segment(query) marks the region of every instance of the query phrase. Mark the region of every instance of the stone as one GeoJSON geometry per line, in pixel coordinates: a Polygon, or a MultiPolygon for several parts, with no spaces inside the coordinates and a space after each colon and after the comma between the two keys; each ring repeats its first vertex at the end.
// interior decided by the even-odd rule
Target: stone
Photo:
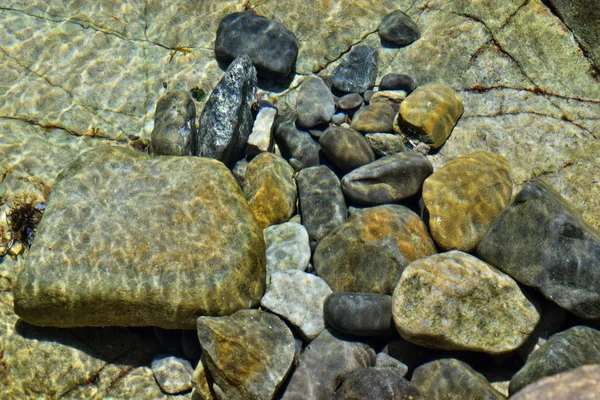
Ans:
{"type": "Polygon", "coordinates": [[[275,271],[286,271],[292,269],[303,271],[306,270],[311,257],[311,252],[308,233],[305,227],[299,223],[295,222],[287,222],[282,224],[270,226],[263,231],[264,235],[266,252],[267,285],[270,281],[270,278],[275,271]]]}
{"type": "Polygon", "coordinates": [[[236,163],[232,169],[232,173],[241,188],[245,186],[246,182],[247,168],[249,163],[246,159],[242,159],[237,162],[236,163]]]}
{"type": "Polygon", "coordinates": [[[221,317],[200,317],[197,322],[198,336],[203,350],[202,361],[209,372],[215,384],[219,386],[227,398],[244,399],[271,399],[283,381],[292,366],[295,344],[293,334],[280,318],[270,313],[257,310],[241,310],[229,316],[221,317]]]}
{"type": "Polygon", "coordinates": [[[377,103],[371,102],[371,104],[361,108],[355,113],[351,125],[352,128],[363,133],[375,133],[380,132],[385,133],[392,132],[392,124],[396,113],[390,105],[383,103],[377,103]]]}
{"type": "Polygon", "coordinates": [[[350,93],[354,92],[358,93],[362,93],[374,87],[377,74],[378,58],[378,51],[374,48],[362,45],[358,45],[353,48],[343,59],[331,76],[333,87],[341,92],[350,93]]]}
{"type": "Polygon", "coordinates": [[[343,177],[341,184],[342,190],[348,199],[355,204],[364,205],[378,205],[398,202],[418,194],[421,190],[424,181],[433,171],[433,167],[427,158],[421,154],[409,152],[404,152],[387,156],[352,171],[343,177]]]}
{"type": "Polygon", "coordinates": [[[294,112],[288,112],[279,116],[276,121],[276,126],[274,136],[283,157],[298,171],[305,168],[319,165],[319,152],[320,148],[319,144],[314,141],[309,133],[305,131],[297,129],[295,124],[297,116],[294,112]]]}
{"type": "Polygon", "coordinates": [[[370,133],[365,135],[365,138],[367,142],[371,147],[377,157],[383,157],[406,151],[405,139],[403,136],[399,135],[384,133],[370,133]]]}
{"type": "Polygon", "coordinates": [[[420,393],[413,384],[406,379],[398,369],[394,368],[369,367],[361,369],[353,373],[347,377],[331,399],[336,400],[371,399],[387,400],[420,398],[420,393]]]}
{"type": "Polygon", "coordinates": [[[277,108],[265,106],[260,108],[257,115],[250,135],[247,142],[246,155],[251,158],[263,152],[271,152],[273,149],[273,138],[272,134],[274,122],[277,115],[277,108]]]}
{"type": "Polygon", "coordinates": [[[352,110],[357,108],[363,104],[364,100],[362,96],[358,93],[349,93],[337,99],[336,104],[337,108],[341,110],[352,110]]]}
{"type": "Polygon", "coordinates": [[[346,222],[341,225],[320,241],[313,256],[313,261],[317,274],[324,279],[334,292],[350,292],[391,294],[405,267],[413,261],[436,253],[434,245],[421,219],[413,212],[404,206],[394,205],[384,205],[355,211],[346,222]]]}
{"type": "Polygon", "coordinates": [[[395,331],[392,318],[392,301],[391,296],[383,294],[369,293],[346,293],[339,292],[329,295],[325,301],[324,308],[324,316],[325,320],[330,327],[341,333],[359,336],[388,336],[395,331]]]}
{"type": "Polygon", "coordinates": [[[130,148],[105,147],[84,152],[62,172],[54,188],[43,219],[38,226],[36,238],[29,251],[25,267],[14,289],[15,311],[23,320],[36,325],[65,327],[86,326],[156,326],[171,329],[192,329],[198,315],[227,314],[258,303],[265,289],[265,252],[262,232],[233,176],[219,161],[191,157],[151,157],[130,148]]]}
{"type": "Polygon", "coordinates": [[[405,91],[408,95],[417,87],[414,81],[409,75],[389,73],[383,76],[379,84],[379,90],[400,90],[405,91]]]}
{"type": "MultiPolygon", "coordinates": [[[[399,105],[407,96],[407,92],[400,90],[381,90],[374,93],[370,99],[370,105],[379,104],[383,103],[391,106],[395,116],[399,109],[399,105]]],[[[394,118],[392,116],[392,124],[394,118]]],[[[390,129],[389,132],[393,132],[390,129]]]]}
{"type": "Polygon", "coordinates": [[[547,377],[571,370],[587,364],[600,364],[600,331],[586,326],[576,326],[553,336],[529,356],[524,366],[511,379],[509,390],[512,395],[528,385],[547,377]]]}
{"type": "Polygon", "coordinates": [[[455,359],[450,358],[432,361],[417,368],[412,375],[411,383],[421,392],[423,398],[430,399],[443,399],[454,400],[471,399],[502,400],[506,398],[491,386],[484,376],[475,371],[468,364],[455,359]]]}
{"type": "Polygon", "coordinates": [[[306,348],[300,356],[299,364],[292,374],[290,381],[283,395],[281,400],[307,400],[328,399],[332,397],[340,382],[354,372],[373,365],[375,360],[375,351],[365,343],[344,340],[333,335],[327,330],[323,330],[306,348]]]}
{"type": "Polygon", "coordinates": [[[177,357],[159,354],[152,359],[151,369],[157,383],[164,392],[170,394],[176,394],[189,391],[192,387],[192,375],[194,371],[189,361],[177,357]]]}
{"type": "Polygon", "coordinates": [[[293,33],[282,24],[268,19],[253,12],[249,11],[229,14],[222,19],[217,30],[215,44],[215,58],[228,62],[243,54],[248,54],[254,65],[260,72],[268,76],[279,77],[287,77],[293,69],[298,53],[298,41],[293,33]]]}
{"type": "Polygon", "coordinates": [[[261,153],[248,164],[245,184],[243,189],[249,206],[257,220],[263,229],[269,226],[285,222],[294,215],[296,206],[297,192],[296,184],[293,178],[294,170],[284,159],[272,153],[261,153]]]}
{"type": "Polygon", "coordinates": [[[464,108],[463,102],[452,88],[435,82],[417,87],[401,104],[399,112],[394,123],[394,131],[402,133],[410,137],[414,137],[420,141],[430,145],[434,149],[438,149],[445,143],[463,112],[464,108]]]}
{"type": "Polygon", "coordinates": [[[513,188],[509,165],[503,157],[489,152],[477,152],[456,158],[428,177],[423,184],[423,200],[429,215],[428,222],[430,233],[436,244],[442,250],[450,250],[454,249],[466,252],[473,252],[484,236],[510,202],[513,188]]]}
{"type": "Polygon", "coordinates": [[[332,124],[340,125],[344,123],[348,120],[348,116],[346,113],[342,112],[336,112],[332,117],[332,124]]]}
{"type": "Polygon", "coordinates": [[[600,364],[582,366],[575,369],[541,379],[528,385],[518,392],[511,396],[511,400],[563,399],[594,400],[600,392],[600,364]]]}
{"type": "Polygon", "coordinates": [[[407,365],[403,363],[395,358],[385,353],[381,352],[376,354],[376,358],[375,367],[386,368],[394,368],[399,370],[402,376],[406,376],[408,369],[407,365]]]}
{"type": "Polygon", "coordinates": [[[296,102],[296,111],[298,115],[297,125],[301,128],[311,128],[324,123],[329,123],[335,111],[335,103],[329,87],[324,83],[322,79],[316,76],[309,76],[304,80],[299,89],[296,102]]]}
{"type": "Polygon", "coordinates": [[[331,289],[321,278],[308,273],[296,270],[274,272],[266,292],[261,301],[261,305],[270,311],[280,316],[298,329],[305,340],[309,341],[315,338],[324,328],[323,308],[326,297],[332,293],[331,289]]]}
{"type": "Polygon", "coordinates": [[[384,40],[399,46],[407,46],[420,38],[420,32],[416,23],[406,14],[401,10],[397,10],[385,16],[379,26],[378,34],[384,40]]]}
{"type": "Polygon", "coordinates": [[[214,392],[214,387],[209,382],[208,374],[207,369],[201,359],[197,365],[193,373],[191,381],[194,387],[194,391],[192,393],[192,399],[196,400],[199,395],[201,400],[214,400],[215,398],[211,391],[211,388],[214,392]]]}
{"type": "Polygon", "coordinates": [[[393,294],[392,312],[395,324],[401,337],[410,342],[426,347],[447,350],[462,350],[483,352],[491,354],[501,354],[514,350],[524,343],[534,329],[540,318],[538,312],[522,293],[515,281],[506,275],[473,256],[459,251],[451,251],[414,261],[405,268],[393,294]]]}
{"type": "Polygon", "coordinates": [[[207,101],[200,117],[200,126],[196,144],[196,156],[214,158],[229,166],[233,166],[244,154],[248,138],[251,132],[253,123],[251,105],[256,96],[256,85],[257,81],[256,72],[249,57],[244,54],[235,59],[229,66],[207,101]]]}
{"type": "Polygon", "coordinates": [[[319,139],[319,143],[323,152],[335,166],[345,173],[372,162],[375,158],[373,151],[362,135],[352,128],[330,126],[319,139]]]}
{"type": "Polygon", "coordinates": [[[583,318],[600,321],[600,234],[584,222],[576,211],[551,187],[539,179],[534,179],[526,183],[513,202],[490,229],[477,248],[477,255],[483,260],[496,266],[522,284],[536,288],[547,298],[567,310],[583,318]]]}
{"type": "Polygon", "coordinates": [[[195,154],[195,141],[197,140],[196,115],[195,105],[188,92],[181,90],[172,90],[158,100],[154,117],[154,128],[151,135],[151,150],[154,154],[163,155],[189,156],[195,154]]]}
{"type": "MultiPolygon", "coordinates": [[[[122,374],[112,382],[109,383],[109,388],[103,398],[126,399],[154,399],[158,400],[185,399],[189,395],[168,395],[163,392],[157,383],[151,369],[145,366],[134,367],[128,366],[128,368],[122,372],[122,374]]],[[[74,398],[93,398],[96,393],[86,393],[87,396],[77,396],[77,393],[73,393],[69,392],[68,395],[74,395],[74,398]]]]}
{"type": "Polygon", "coordinates": [[[316,244],[338,226],[342,224],[346,219],[347,211],[345,200],[340,186],[340,182],[336,175],[326,166],[321,166],[303,169],[297,176],[297,181],[299,197],[299,205],[303,224],[308,232],[312,250],[316,244]]]}

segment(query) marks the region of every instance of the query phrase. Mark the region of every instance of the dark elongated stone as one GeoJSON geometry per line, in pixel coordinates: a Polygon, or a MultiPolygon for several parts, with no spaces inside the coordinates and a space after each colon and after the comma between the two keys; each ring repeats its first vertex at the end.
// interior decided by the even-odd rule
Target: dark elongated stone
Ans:
{"type": "Polygon", "coordinates": [[[379,86],[379,91],[388,90],[402,90],[409,94],[416,88],[415,82],[413,80],[410,76],[402,74],[386,74],[381,80],[379,86]]]}
{"type": "Polygon", "coordinates": [[[223,77],[211,94],[204,107],[200,120],[200,128],[196,148],[197,155],[203,157],[214,158],[231,167],[243,156],[247,141],[252,129],[253,123],[251,105],[256,96],[256,71],[247,55],[242,55],[234,60],[228,68],[223,77]]]}
{"type": "Polygon", "coordinates": [[[322,150],[336,167],[342,171],[347,172],[372,162],[375,158],[373,151],[362,135],[353,129],[349,128],[332,126],[327,129],[319,138],[319,142],[322,150]]]}
{"type": "Polygon", "coordinates": [[[243,54],[248,54],[256,68],[262,73],[278,77],[285,77],[289,75],[295,63],[298,52],[298,42],[294,34],[281,24],[270,20],[253,12],[237,12],[225,16],[221,21],[217,30],[215,45],[215,55],[217,59],[228,62],[243,54]]]}
{"type": "Polygon", "coordinates": [[[420,398],[420,393],[413,384],[403,377],[402,371],[397,368],[387,368],[371,367],[361,369],[348,376],[332,398],[332,400],[376,399],[381,400],[412,399],[416,399],[420,398]]]}
{"type": "Polygon", "coordinates": [[[340,91],[348,93],[353,92],[362,93],[374,87],[377,74],[378,53],[376,49],[366,46],[360,45],[355,47],[348,53],[340,64],[334,71],[332,75],[332,79],[333,87],[340,91]]]}
{"type": "Polygon", "coordinates": [[[375,336],[388,335],[395,331],[392,316],[392,301],[391,296],[382,294],[368,293],[348,293],[338,292],[328,296],[324,305],[324,317],[326,322],[334,329],[342,333],[360,336],[375,336]]]}
{"type": "Polygon", "coordinates": [[[600,317],[600,234],[587,225],[563,198],[547,184],[537,178],[526,183],[521,192],[490,229],[477,248],[477,254],[483,260],[495,266],[511,276],[522,284],[536,288],[546,297],[565,309],[581,317],[598,321],[600,317]]]}
{"type": "Polygon", "coordinates": [[[309,133],[305,131],[297,129],[295,122],[297,117],[294,112],[289,111],[277,117],[275,125],[276,125],[274,136],[283,157],[289,161],[296,171],[300,170],[304,168],[319,165],[319,153],[320,147],[318,143],[314,141],[309,133]]]}
{"type": "Polygon", "coordinates": [[[194,154],[197,131],[195,119],[196,115],[195,105],[189,94],[181,90],[174,90],[169,92],[158,100],[154,117],[155,123],[151,136],[151,150],[154,154],[167,155],[189,156],[194,154]]]}

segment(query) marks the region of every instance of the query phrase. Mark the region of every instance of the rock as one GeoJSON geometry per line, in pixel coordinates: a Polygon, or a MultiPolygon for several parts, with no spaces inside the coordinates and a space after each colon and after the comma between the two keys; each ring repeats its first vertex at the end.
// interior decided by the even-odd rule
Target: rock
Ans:
{"type": "Polygon", "coordinates": [[[494,354],[501,354],[514,350],[524,343],[534,329],[540,318],[535,308],[525,297],[516,283],[510,277],[472,256],[458,251],[451,251],[414,261],[406,267],[394,291],[392,310],[395,324],[401,337],[415,344],[435,349],[476,351],[494,354]]]}
{"type": "Polygon", "coordinates": [[[234,176],[239,185],[239,186],[243,188],[246,184],[247,167],[249,163],[246,159],[242,159],[237,162],[236,163],[232,169],[232,173],[234,176]]]}
{"type": "Polygon", "coordinates": [[[241,310],[231,315],[224,317],[200,317],[197,322],[198,336],[203,350],[202,361],[216,384],[222,389],[227,398],[244,399],[271,399],[283,381],[292,365],[295,344],[292,332],[278,317],[270,313],[257,310],[241,310]]]}
{"type": "Polygon", "coordinates": [[[402,372],[395,368],[387,368],[372,367],[360,369],[347,377],[331,399],[336,400],[371,399],[387,400],[420,398],[420,393],[413,384],[403,377],[402,372]]]}
{"type": "Polygon", "coordinates": [[[394,331],[391,308],[392,304],[391,296],[383,294],[369,293],[339,293],[334,293],[327,297],[324,306],[324,316],[325,320],[330,327],[341,333],[359,336],[387,336],[394,331]]]}
{"type": "Polygon", "coordinates": [[[266,248],[267,285],[270,281],[270,278],[274,272],[293,269],[305,271],[311,258],[311,253],[308,233],[305,227],[299,223],[293,222],[287,222],[282,224],[270,226],[264,230],[264,236],[266,248]]]}
{"type": "Polygon", "coordinates": [[[586,326],[576,326],[553,336],[529,356],[524,366],[511,379],[509,390],[512,395],[526,386],[543,378],[565,372],[587,364],[600,364],[600,331],[586,326]]]}
{"type": "Polygon", "coordinates": [[[416,87],[415,82],[409,75],[389,73],[389,74],[384,75],[379,84],[379,90],[400,90],[404,91],[409,95],[416,87]]]}
{"type": "Polygon", "coordinates": [[[215,398],[211,390],[212,388],[214,392],[214,388],[209,381],[207,374],[207,369],[200,359],[193,373],[192,378],[192,382],[194,387],[194,391],[192,393],[192,400],[214,400],[215,398]]]}
{"type": "Polygon", "coordinates": [[[334,114],[332,118],[332,124],[340,125],[346,122],[348,118],[348,114],[342,112],[338,112],[334,114]]]}
{"type": "Polygon", "coordinates": [[[513,187],[508,163],[503,157],[489,152],[477,152],[457,158],[445,165],[426,179],[423,185],[423,198],[425,206],[429,214],[429,229],[432,237],[440,250],[450,250],[455,249],[467,252],[473,252],[489,229],[508,205],[511,199],[513,187]]]}
{"type": "Polygon", "coordinates": [[[375,360],[375,353],[367,344],[339,339],[334,336],[327,330],[323,330],[307,347],[300,356],[299,364],[293,373],[281,400],[306,400],[329,399],[343,380],[352,373],[365,367],[372,366],[375,360]]]}
{"type": "Polygon", "coordinates": [[[103,147],[83,153],[62,172],[54,188],[43,219],[38,226],[36,239],[29,251],[25,268],[14,288],[15,310],[23,320],[36,325],[65,327],[84,326],[152,326],[188,329],[192,328],[198,315],[227,314],[258,303],[265,289],[264,244],[262,232],[251,212],[237,183],[229,171],[217,161],[192,157],[151,157],[132,149],[116,147],[103,147]]]}
{"type": "Polygon", "coordinates": [[[377,49],[362,45],[358,45],[351,50],[333,72],[331,79],[334,88],[342,92],[351,93],[351,92],[362,93],[374,87],[377,74],[378,53],[377,49]]]}
{"type": "Polygon", "coordinates": [[[154,117],[155,121],[153,130],[151,136],[151,150],[154,154],[163,155],[189,156],[195,154],[195,141],[197,140],[196,113],[194,102],[186,91],[178,90],[174,90],[169,92],[158,100],[154,117]]]}
{"type": "Polygon", "coordinates": [[[388,132],[392,132],[392,124],[396,113],[390,105],[383,103],[372,103],[370,105],[360,108],[355,114],[351,126],[355,130],[366,133],[388,132]]]}
{"type": "Polygon", "coordinates": [[[243,54],[248,54],[254,65],[260,72],[268,76],[279,77],[286,77],[292,72],[298,53],[298,42],[294,34],[283,25],[279,23],[258,15],[254,12],[237,12],[225,16],[221,21],[217,30],[215,45],[215,58],[228,62],[243,54]]]}
{"type": "Polygon", "coordinates": [[[291,111],[277,117],[275,132],[275,139],[283,157],[289,161],[296,171],[300,170],[304,168],[319,165],[319,154],[320,146],[312,138],[308,132],[297,129],[295,124],[296,118],[296,114],[291,111]]]}
{"type": "Polygon", "coordinates": [[[404,152],[384,157],[378,160],[357,169],[344,176],[341,183],[343,192],[351,202],[362,205],[377,205],[397,202],[415,195],[420,192],[424,181],[433,171],[433,167],[426,157],[418,153],[404,152]]]}
{"type": "Polygon", "coordinates": [[[306,228],[310,237],[311,248],[314,248],[318,242],[346,220],[347,211],[345,201],[341,190],[339,178],[326,166],[320,166],[304,169],[298,174],[297,179],[300,209],[302,218],[302,223],[306,228]]]}
{"type": "Polygon", "coordinates": [[[320,77],[314,76],[308,76],[303,82],[298,91],[296,103],[296,111],[298,115],[297,125],[302,128],[311,128],[321,124],[330,122],[332,117],[335,112],[335,105],[333,97],[330,90],[320,77]]]}
{"type": "Polygon", "coordinates": [[[380,24],[378,32],[381,38],[386,41],[401,46],[407,46],[420,38],[420,32],[416,23],[406,14],[400,9],[385,16],[380,24]]]}
{"type": "Polygon", "coordinates": [[[154,357],[151,367],[152,372],[158,384],[163,391],[169,394],[176,394],[188,391],[192,388],[192,375],[194,371],[190,362],[184,359],[172,356],[164,355],[158,355],[154,357]]]}
{"type": "Polygon", "coordinates": [[[398,369],[402,376],[406,376],[407,372],[408,372],[408,368],[405,364],[391,356],[385,353],[381,352],[376,355],[376,359],[375,366],[382,368],[393,368],[398,369]]]}
{"type": "MultiPolygon", "coordinates": [[[[146,399],[167,400],[184,398],[188,395],[181,395],[177,396],[171,395],[166,395],[161,389],[157,383],[151,369],[145,366],[135,367],[129,366],[113,381],[108,383],[110,387],[107,391],[108,393],[103,398],[126,399],[146,399]]],[[[86,396],[79,396],[71,390],[67,395],[73,395],[74,398],[92,398],[98,393],[86,393],[86,396]]]]}
{"type": "Polygon", "coordinates": [[[510,400],[527,400],[550,399],[571,399],[594,400],[600,392],[600,381],[597,376],[600,376],[600,363],[593,365],[587,365],[565,372],[541,379],[527,386],[512,396],[510,400]]]}
{"type": "Polygon", "coordinates": [[[252,158],[263,152],[271,152],[273,149],[273,139],[272,134],[274,122],[277,115],[277,108],[265,106],[260,108],[256,118],[250,135],[247,142],[246,155],[252,158]]]}
{"type": "Polygon", "coordinates": [[[414,371],[411,382],[421,393],[424,398],[433,400],[440,399],[454,400],[471,399],[494,400],[504,400],[505,396],[495,390],[483,376],[474,370],[467,364],[461,361],[449,358],[430,362],[419,367],[414,371]]]}
{"type": "Polygon", "coordinates": [[[362,105],[364,100],[362,96],[358,93],[350,93],[341,97],[336,101],[336,105],[338,109],[343,110],[352,110],[357,108],[362,105]]]}
{"type": "Polygon", "coordinates": [[[323,307],[326,297],[333,292],[322,279],[314,275],[297,270],[275,271],[271,278],[271,283],[261,301],[262,306],[283,318],[299,329],[304,339],[308,341],[313,340],[324,328],[323,307]]]}
{"type": "Polygon", "coordinates": [[[484,237],[477,249],[477,253],[480,258],[504,271],[522,284],[536,288],[547,298],[567,310],[583,318],[600,321],[600,236],[598,232],[589,227],[561,196],[541,180],[533,179],[525,184],[522,190],[484,237]]]}
{"type": "Polygon", "coordinates": [[[296,184],[293,178],[294,170],[284,159],[272,153],[262,153],[256,157],[248,164],[246,182],[243,189],[250,208],[262,228],[285,222],[295,214],[297,194],[296,184]]]}
{"type": "Polygon", "coordinates": [[[403,133],[429,145],[434,149],[438,149],[445,143],[463,112],[464,108],[463,102],[452,88],[438,83],[431,83],[419,87],[414,91],[401,103],[399,112],[394,123],[394,131],[403,133]]]}
{"type": "Polygon", "coordinates": [[[359,167],[370,163],[375,159],[375,155],[363,136],[354,129],[341,127],[330,126],[318,140],[322,150],[335,166],[344,172],[348,172],[359,167]]]}
{"type": "Polygon", "coordinates": [[[313,261],[317,274],[324,279],[334,292],[351,292],[391,294],[405,267],[414,260],[435,254],[435,247],[423,223],[417,215],[406,207],[395,205],[386,205],[355,211],[347,221],[334,230],[320,242],[315,251],[313,261]]]}
{"type": "Polygon", "coordinates": [[[371,147],[377,157],[383,157],[406,151],[405,138],[400,135],[381,133],[372,133],[364,135],[367,142],[371,147]]]}
{"type": "MultiPolygon", "coordinates": [[[[370,101],[370,105],[380,104],[382,103],[391,106],[395,116],[399,109],[399,104],[407,97],[407,93],[405,91],[397,90],[381,90],[376,92],[371,96],[370,101]]],[[[394,118],[392,116],[392,124],[394,118]]],[[[389,132],[393,132],[390,129],[389,132]]]]}
{"type": "Polygon", "coordinates": [[[214,89],[205,105],[200,118],[200,126],[196,144],[197,156],[214,158],[230,166],[243,157],[248,138],[251,132],[253,123],[251,105],[256,96],[256,71],[248,55],[241,55],[230,64],[225,74],[214,89]]]}

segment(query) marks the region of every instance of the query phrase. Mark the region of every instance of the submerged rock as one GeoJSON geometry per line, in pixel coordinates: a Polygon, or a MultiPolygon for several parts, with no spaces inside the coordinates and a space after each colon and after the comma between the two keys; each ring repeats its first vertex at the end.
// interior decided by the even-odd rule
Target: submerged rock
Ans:
{"type": "Polygon", "coordinates": [[[188,156],[194,154],[197,137],[196,118],[196,111],[194,103],[190,96],[187,92],[180,90],[174,90],[169,92],[158,100],[154,117],[155,125],[151,135],[151,149],[153,153],[161,155],[167,155],[188,156]]]}
{"type": "Polygon", "coordinates": [[[399,46],[405,46],[410,44],[420,38],[420,32],[416,23],[406,14],[400,9],[385,16],[380,24],[378,32],[381,38],[387,41],[395,44],[399,46]]]}
{"type": "Polygon", "coordinates": [[[375,84],[377,74],[378,54],[377,49],[362,45],[353,48],[344,58],[338,67],[333,71],[332,78],[333,87],[341,92],[352,93],[350,92],[362,93],[373,88],[375,84]]]}
{"type": "Polygon", "coordinates": [[[296,109],[298,116],[298,125],[302,128],[311,128],[323,123],[329,123],[335,111],[335,105],[333,97],[330,90],[320,77],[313,76],[309,76],[303,82],[299,89],[296,104],[296,109]]]}

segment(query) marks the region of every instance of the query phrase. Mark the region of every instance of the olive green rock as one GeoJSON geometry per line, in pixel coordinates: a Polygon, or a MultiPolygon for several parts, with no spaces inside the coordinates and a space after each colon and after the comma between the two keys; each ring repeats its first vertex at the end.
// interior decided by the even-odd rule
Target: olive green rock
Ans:
{"type": "Polygon", "coordinates": [[[513,187],[511,178],[509,165],[503,157],[489,152],[477,152],[456,158],[428,177],[423,184],[423,200],[429,214],[429,228],[432,237],[440,249],[445,250],[454,249],[472,253],[489,229],[508,205],[510,201],[513,187]]]}
{"type": "Polygon", "coordinates": [[[400,109],[394,122],[394,132],[401,132],[410,137],[414,137],[436,149],[440,148],[448,138],[457,122],[463,113],[464,107],[462,100],[452,88],[439,83],[432,83],[417,87],[400,105],[400,109]]]}
{"type": "Polygon", "coordinates": [[[391,105],[381,102],[377,103],[373,103],[367,106],[360,108],[355,114],[351,126],[354,129],[360,132],[367,133],[387,133],[392,132],[392,124],[396,113],[391,105]]]}
{"type": "Polygon", "coordinates": [[[262,231],[252,214],[235,179],[221,162],[193,157],[152,157],[132,149],[113,147],[103,147],[83,153],[60,174],[23,270],[14,289],[15,311],[25,321],[36,325],[65,327],[88,326],[156,326],[166,328],[194,328],[198,316],[230,314],[240,309],[258,304],[265,287],[265,249],[262,231]]]}
{"type": "Polygon", "coordinates": [[[321,145],[321,149],[334,165],[342,171],[346,173],[374,161],[375,155],[373,151],[365,139],[362,134],[353,129],[344,127],[331,126],[323,133],[319,139],[319,144],[321,145]]]}

